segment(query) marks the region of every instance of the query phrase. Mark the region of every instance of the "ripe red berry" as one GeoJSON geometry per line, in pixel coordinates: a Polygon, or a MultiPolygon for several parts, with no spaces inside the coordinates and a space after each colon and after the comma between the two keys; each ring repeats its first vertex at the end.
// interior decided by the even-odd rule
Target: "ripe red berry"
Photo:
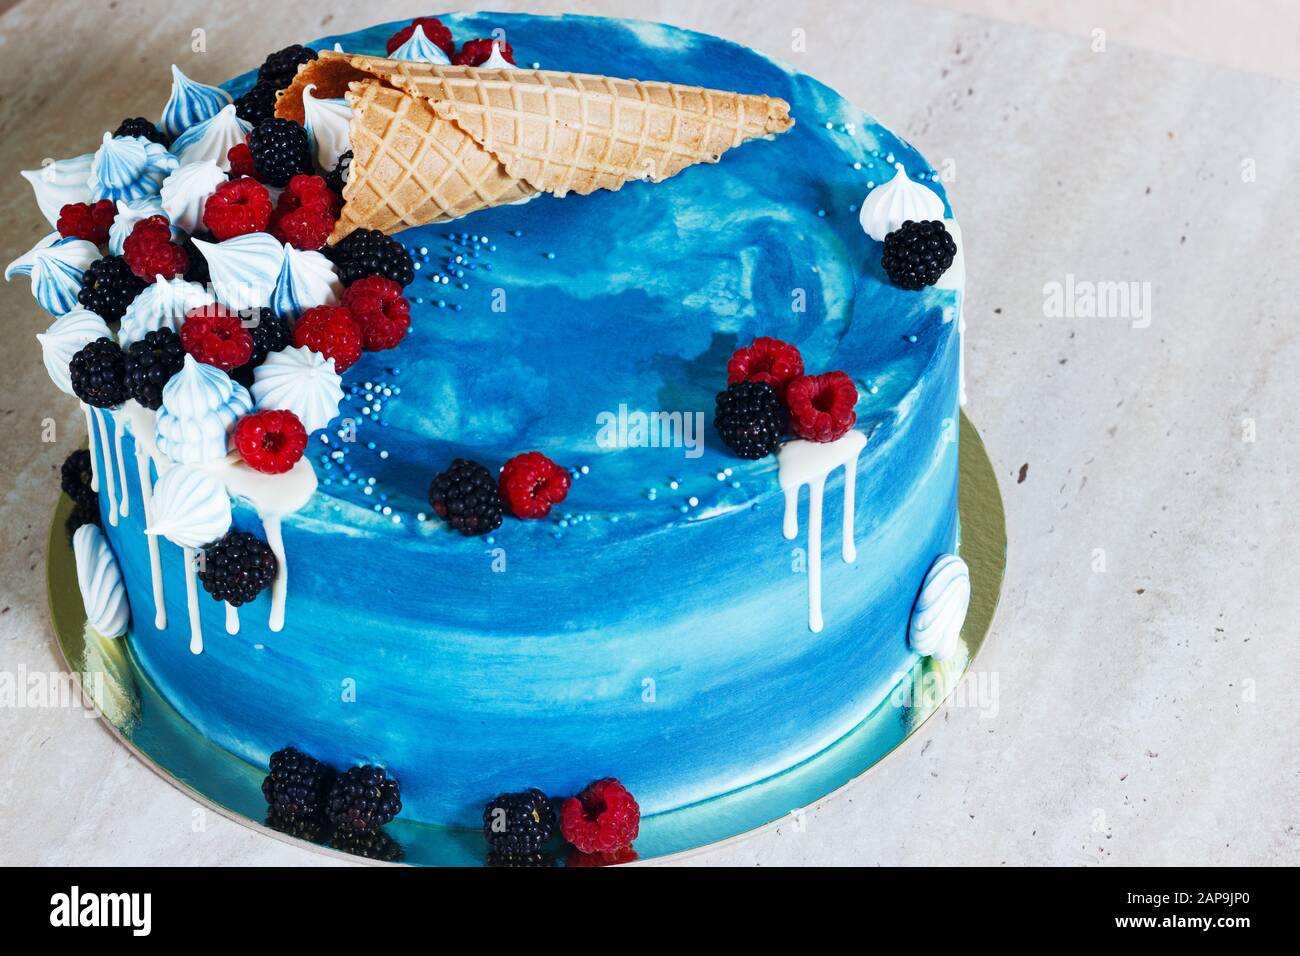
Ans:
{"type": "Polygon", "coordinates": [[[848,375],[840,370],[820,375],[799,377],[789,383],[786,393],[786,401],[791,417],[791,430],[804,439],[822,443],[836,440],[849,431],[856,422],[855,406],[858,398],[857,389],[848,375]]]}
{"type": "Polygon", "coordinates": [[[375,275],[357,280],[344,291],[341,304],[350,311],[363,332],[364,348],[368,351],[378,351],[394,347],[401,342],[410,326],[410,313],[409,304],[402,294],[402,286],[393,280],[375,275]]]}
{"type": "Polygon", "coordinates": [[[500,496],[510,512],[522,519],[542,518],[549,514],[553,504],[563,502],[570,488],[571,477],[568,472],[540,452],[534,451],[515,456],[506,463],[499,477],[500,496]]]}
{"type": "Polygon", "coordinates": [[[104,199],[91,204],[81,203],[72,203],[64,205],[60,211],[56,227],[60,235],[66,238],[79,238],[101,246],[109,240],[109,228],[116,217],[116,205],[110,200],[104,199]]]}
{"type": "Polygon", "coordinates": [[[230,177],[234,179],[245,177],[255,178],[256,170],[250,149],[246,141],[235,145],[228,152],[227,157],[230,168],[230,177]]]}
{"type": "Polygon", "coordinates": [[[412,22],[395,33],[386,43],[386,51],[391,54],[406,42],[412,35],[416,26],[422,27],[423,32],[428,39],[443,50],[449,58],[453,56],[455,47],[453,37],[450,30],[435,17],[419,17],[412,22]]]}
{"type": "Polygon", "coordinates": [[[787,386],[791,380],[804,374],[804,363],[801,355],[795,346],[772,337],[759,337],[749,346],[737,349],[728,361],[727,374],[728,385],[741,381],[762,381],[771,385],[779,398],[784,398],[787,386]]]}
{"type": "Polygon", "coordinates": [[[154,282],[160,275],[163,279],[170,280],[183,275],[188,265],[188,257],[183,247],[171,242],[171,230],[167,217],[156,215],[137,221],[123,244],[123,257],[134,275],[148,282],[154,282]]]}
{"type": "Polygon", "coordinates": [[[254,344],[251,332],[243,324],[241,318],[221,306],[205,306],[188,311],[180,332],[182,345],[186,352],[199,361],[228,372],[248,362],[252,355],[254,344]]]}
{"type": "Polygon", "coordinates": [[[317,250],[323,247],[331,234],[339,214],[339,198],[320,176],[300,174],[292,177],[279,198],[270,220],[270,231],[273,236],[302,250],[317,250]]]}
{"type": "Polygon", "coordinates": [[[269,410],[249,414],[240,419],[234,431],[234,443],[244,461],[256,471],[268,474],[281,474],[289,471],[304,455],[308,437],[305,428],[295,413],[288,410],[269,410]]]}
{"type": "Polygon", "coordinates": [[[514,64],[513,50],[510,44],[504,41],[481,38],[466,41],[452,59],[453,65],[479,66],[490,58],[494,42],[498,47],[502,57],[509,63],[514,64]]]}
{"type": "Polygon", "coordinates": [[[640,809],[636,801],[624,786],[615,778],[605,778],[591,784],[576,797],[571,797],[563,803],[560,816],[561,834],[582,853],[613,853],[630,846],[639,834],[640,809]]]}
{"type": "Polygon", "coordinates": [[[318,306],[303,312],[294,329],[294,345],[310,349],[334,360],[336,372],[342,373],[359,359],[362,353],[363,335],[360,327],[346,308],[335,306],[318,306]]]}
{"type": "Polygon", "coordinates": [[[219,242],[250,233],[265,231],[269,223],[272,210],[268,191],[262,184],[249,177],[243,177],[220,184],[204,205],[203,223],[219,242]]]}

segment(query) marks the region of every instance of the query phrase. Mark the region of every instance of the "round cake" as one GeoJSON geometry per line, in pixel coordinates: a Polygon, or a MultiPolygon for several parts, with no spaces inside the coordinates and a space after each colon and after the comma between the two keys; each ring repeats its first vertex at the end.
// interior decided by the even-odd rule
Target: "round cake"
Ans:
{"type": "MultiPolygon", "coordinates": [[[[490,150],[512,185],[461,217],[408,226],[416,204],[383,198],[393,236],[410,255],[409,331],[395,348],[366,352],[343,373],[336,415],[316,391],[286,400],[310,433],[304,458],[283,474],[258,473],[241,460],[233,429],[297,370],[337,346],[331,325],[295,316],[301,297],[275,296],[296,336],[245,389],[190,350],[155,412],[133,400],[88,410],[103,535],[118,565],[131,616],[125,639],[143,675],[201,735],[259,767],[288,745],[338,768],[376,763],[401,782],[402,816],[429,823],[478,827],[492,795],[535,787],[552,796],[576,794],[593,781],[617,776],[648,816],[717,797],[787,770],[826,748],[867,717],[925,653],[951,654],[965,604],[950,597],[958,546],[957,479],[963,273],[958,232],[937,174],[911,146],[817,80],[727,40],[642,21],[498,14],[440,16],[454,38],[498,40],[455,109],[418,86],[451,73],[386,66],[400,22],[309,43],[348,87],[318,101],[352,113],[353,158],[340,221],[367,215],[360,177],[381,174],[382,155],[361,161],[362,94],[421,108],[452,133],[485,143],[528,106],[482,80],[562,87],[570,74],[645,82],[608,93],[653,101],[660,82],[674,109],[690,108],[685,87],[750,95],[726,121],[758,129],[663,175],[675,148],[631,157],[647,168],[617,188],[518,172],[522,159],[490,150]],[[239,566],[238,540],[216,551],[201,538],[224,524],[274,554],[274,583],[240,606],[204,594],[213,577],[239,566]],[[560,467],[568,493],[527,520],[509,494],[495,502],[502,465],[532,451],[560,467]],[[441,495],[482,472],[452,469],[459,458],[484,466],[483,534],[457,534],[431,484],[448,473],[441,495]],[[784,440],[756,458],[716,413],[724,391],[746,415],[769,401],[784,440]],[[957,248],[913,289],[895,264],[926,270],[913,251],[950,235],[957,248]],[[186,453],[211,436],[226,459],[183,473],[186,453]],[[798,354],[800,376],[747,375],[798,354]],[[211,482],[226,489],[230,519],[212,501],[211,482]],[[186,553],[206,555],[207,565],[187,570],[186,553]],[[905,224],[935,220],[934,235],[905,224]]],[[[201,239],[214,298],[233,307],[231,260],[201,239]]],[[[579,129],[578,155],[591,152],[591,83],[577,83],[587,105],[549,130],[579,129]]],[[[242,105],[257,79],[250,73],[223,85],[242,105]]],[[[731,101],[703,95],[702,123],[713,123],[731,101]]],[[[645,116],[627,133],[636,150],[655,134],[645,116]]],[[[303,93],[288,87],[275,109],[292,117],[303,93]]],[[[271,148],[257,125],[252,154],[259,163],[271,148]]],[[[317,157],[329,146],[323,123],[311,131],[317,157]]],[[[602,143],[594,177],[616,150],[602,143]]]]}

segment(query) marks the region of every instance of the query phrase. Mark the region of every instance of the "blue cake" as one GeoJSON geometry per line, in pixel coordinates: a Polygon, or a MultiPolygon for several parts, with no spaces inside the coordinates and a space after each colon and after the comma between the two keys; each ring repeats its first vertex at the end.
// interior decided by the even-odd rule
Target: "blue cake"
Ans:
{"type": "MultiPolygon", "coordinates": [[[[140,671],[201,735],[258,767],[287,744],[337,768],[376,763],[401,782],[402,816],[434,824],[478,827],[489,796],[533,787],[562,798],[601,778],[618,777],[649,816],[721,796],[787,770],[829,746],[866,718],[924,654],[953,655],[969,591],[959,554],[957,429],[962,369],[960,237],[939,176],[914,148],[818,81],[730,41],[662,25],[600,18],[485,14],[441,16],[455,38],[504,38],[519,68],[653,81],[780,98],[795,122],[704,161],[612,189],[533,189],[455,219],[388,229],[411,256],[410,331],[395,349],[365,352],[342,376],[333,413],[323,354],[304,347],[274,352],[247,387],[190,354],[164,387],[158,412],[131,401],[86,402],[102,531],[81,531],[88,615],[124,635],[140,671]],[[763,339],[795,347],[809,379],[839,371],[857,395],[848,432],[801,438],[798,413],[774,453],[740,458],[713,420],[734,354],[763,339]],[[564,470],[568,493],[541,518],[505,517],[485,534],[458,534],[430,502],[430,482],[459,458],[483,464],[493,479],[508,460],[536,450],[564,470]],[[208,597],[185,565],[212,537],[244,531],[276,557],[274,584],[240,606],[208,597]],[[282,392],[310,435],[305,457],[284,474],[253,473],[228,444],[235,424],[282,392]],[[895,266],[927,240],[913,219],[955,247],[915,289],[895,266]],[[118,577],[91,569],[114,557],[118,577]]],[[[220,86],[181,89],[163,119],[190,141],[164,159],[128,143],[145,191],[135,198],[92,187],[90,196],[149,206],[151,180],[175,229],[186,204],[182,172],[198,181],[250,132],[240,116],[258,78],[250,73],[220,86]]],[[[53,377],[76,386],[87,342],[116,334],[120,342],[165,324],[137,297],[115,333],[94,311],[61,303],[55,273],[87,273],[85,241],[57,237],[19,262],[59,321],[42,340],[53,377]]],[[[258,265],[265,249],[245,235],[226,257],[199,241],[212,269],[204,298],[177,279],[172,293],[233,306],[235,282],[272,289],[270,305],[294,322],[304,289],[337,285],[327,258],[285,250],[273,275],[258,265]]],[[[385,45],[400,23],[314,41],[313,50],[361,55],[448,59],[423,29],[394,52],[385,45]]],[[[410,95],[398,71],[375,83],[379,93],[410,95]]],[[[112,181],[112,166],[100,152],[78,161],[112,181]]],[[[58,167],[76,185],[58,198],[76,201],[81,166],[58,167]]],[[[318,156],[331,138],[322,123],[310,137],[318,156]]],[[[501,43],[483,68],[510,69],[501,43]]],[[[787,381],[745,393],[784,397],[787,381]]],[[[339,112],[355,99],[322,97],[339,112]]]]}

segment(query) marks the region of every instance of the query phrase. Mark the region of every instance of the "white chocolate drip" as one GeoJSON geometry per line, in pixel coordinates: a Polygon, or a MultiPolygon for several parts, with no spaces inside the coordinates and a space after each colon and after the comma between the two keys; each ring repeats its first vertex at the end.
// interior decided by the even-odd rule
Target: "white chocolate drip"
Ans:
{"type": "Polygon", "coordinates": [[[853,430],[830,443],[815,443],[800,439],[788,442],[777,452],[779,482],[785,497],[783,536],[791,541],[798,535],[798,500],[800,487],[807,485],[809,489],[809,507],[807,563],[809,610],[809,630],[820,633],[824,626],[821,604],[821,546],[823,501],[826,478],[838,467],[845,467],[842,543],[842,560],[853,564],[857,555],[853,537],[857,462],[868,439],[861,431],[853,430]]]}
{"type": "Polygon", "coordinates": [[[100,485],[96,443],[96,433],[93,410],[91,406],[83,402],[81,404],[86,420],[91,466],[91,489],[98,493],[100,485]]]}
{"type": "MultiPolygon", "coordinates": [[[[104,410],[95,408],[92,413],[96,423],[100,450],[104,457],[104,472],[105,484],[108,507],[107,511],[110,524],[115,527],[118,525],[118,510],[116,498],[116,485],[113,464],[109,457],[109,442],[104,410]]],[[[94,456],[92,450],[92,461],[94,456]]]]}
{"type": "Polygon", "coordinates": [[[237,607],[225,601],[225,623],[227,634],[235,635],[239,633],[240,625],[237,607]]]}
{"type": "Polygon", "coordinates": [[[193,548],[183,548],[183,557],[185,569],[187,604],[191,636],[189,645],[191,653],[197,655],[203,652],[203,639],[197,589],[197,554],[193,548]]]}
{"type": "MultiPolygon", "coordinates": [[[[153,599],[155,608],[155,629],[164,630],[167,625],[167,619],[164,595],[159,543],[156,535],[146,535],[150,563],[153,599]]],[[[149,527],[153,523],[152,504],[152,484],[149,455],[140,441],[136,441],[135,446],[139,482],[142,493],[142,503],[145,519],[145,526],[149,527]]]]}
{"type": "Polygon", "coordinates": [[[114,442],[117,473],[122,491],[119,512],[122,517],[129,517],[129,487],[127,482],[122,441],[124,433],[124,419],[120,411],[113,413],[114,421],[114,442]]]}

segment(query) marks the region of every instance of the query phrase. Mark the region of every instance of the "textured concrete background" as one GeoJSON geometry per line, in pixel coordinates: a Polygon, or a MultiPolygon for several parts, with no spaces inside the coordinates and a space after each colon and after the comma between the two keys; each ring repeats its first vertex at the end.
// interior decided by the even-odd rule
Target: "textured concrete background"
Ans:
{"type": "MultiPolygon", "coordinates": [[[[633,14],[723,35],[795,63],[878,115],[953,174],[949,187],[967,238],[970,406],[1004,486],[1012,554],[1001,608],[976,670],[993,706],[949,708],[884,765],[803,821],[701,855],[707,864],[1236,864],[1300,862],[1300,624],[1294,568],[1300,437],[1295,385],[1300,362],[1295,282],[1300,88],[1292,83],[1095,41],[898,2],[773,3],[759,16],[754,3],[567,2],[495,5],[499,8],[633,14]],[[1149,283],[1150,310],[1094,317],[1051,314],[1045,287],[1074,281],[1149,283]],[[807,53],[790,50],[794,29],[806,30],[807,53]]],[[[204,82],[240,73],[283,44],[417,13],[409,3],[332,4],[119,2],[110,15],[67,2],[22,2],[0,16],[0,177],[0,257],[8,262],[45,231],[18,169],[82,151],[123,116],[161,111],[172,60],[204,82]],[[208,54],[189,53],[193,28],[207,29],[208,54]]],[[[191,800],[163,783],[78,712],[0,709],[0,863],[330,863],[209,814],[198,829],[191,800]]],[[[46,324],[22,280],[0,290],[6,341],[0,351],[0,671],[55,669],[44,600],[44,541],[59,462],[83,434],[77,406],[48,384],[33,335],[46,324]],[[44,418],[58,423],[59,443],[41,443],[44,418]]]]}

